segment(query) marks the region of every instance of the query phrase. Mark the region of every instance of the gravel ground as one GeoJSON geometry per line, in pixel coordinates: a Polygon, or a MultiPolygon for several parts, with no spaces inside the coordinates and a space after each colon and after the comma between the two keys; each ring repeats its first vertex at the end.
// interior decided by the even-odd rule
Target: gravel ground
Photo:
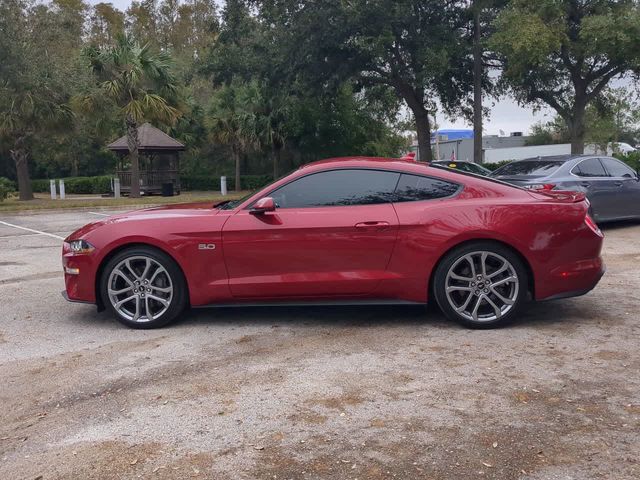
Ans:
{"type": "MultiPolygon", "coordinates": [[[[416,307],[217,309],[190,312],[176,325],[157,331],[130,331],[90,306],[64,302],[59,239],[0,224],[0,479],[169,479],[182,478],[243,479],[491,479],[640,479],[640,298],[640,225],[617,225],[607,228],[604,257],[609,271],[595,290],[584,297],[531,305],[516,325],[496,331],[469,331],[443,320],[440,314],[416,307]]],[[[0,221],[63,236],[100,214],[69,212],[2,217],[0,221]]]]}

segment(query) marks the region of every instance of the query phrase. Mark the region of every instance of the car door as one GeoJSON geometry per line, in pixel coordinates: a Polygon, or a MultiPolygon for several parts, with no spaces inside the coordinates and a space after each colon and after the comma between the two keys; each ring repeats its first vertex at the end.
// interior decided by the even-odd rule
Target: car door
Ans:
{"type": "Polygon", "coordinates": [[[608,202],[608,206],[607,213],[613,218],[619,218],[640,217],[640,184],[637,173],[622,162],[614,158],[606,157],[600,159],[611,178],[616,188],[614,193],[607,198],[608,202]]]}
{"type": "Polygon", "coordinates": [[[234,297],[247,298],[310,297],[364,295],[374,290],[385,273],[396,239],[398,228],[398,218],[390,201],[399,178],[399,173],[380,170],[354,169],[339,169],[314,173],[299,178],[267,194],[275,200],[277,207],[275,211],[262,214],[252,214],[250,207],[239,211],[228,220],[223,229],[223,250],[228,273],[230,289],[234,297]]]}
{"type": "Polygon", "coordinates": [[[610,201],[610,195],[615,192],[615,187],[613,179],[606,172],[599,158],[594,157],[584,159],[578,163],[571,169],[571,173],[575,179],[576,190],[584,191],[591,204],[591,211],[596,221],[600,221],[609,218],[611,206],[610,201]]]}

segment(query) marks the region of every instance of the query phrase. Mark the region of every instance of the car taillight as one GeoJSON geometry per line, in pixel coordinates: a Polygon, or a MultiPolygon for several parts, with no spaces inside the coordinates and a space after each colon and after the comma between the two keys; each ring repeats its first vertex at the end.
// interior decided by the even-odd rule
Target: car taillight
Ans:
{"type": "Polygon", "coordinates": [[[585,217],[585,224],[597,235],[601,237],[603,237],[603,235],[601,231],[595,222],[590,216],[588,213],[585,217]]]}
{"type": "Polygon", "coordinates": [[[554,189],[556,185],[554,184],[546,183],[548,184],[534,184],[526,186],[524,187],[526,188],[534,190],[543,190],[547,191],[552,190],[554,189]]]}

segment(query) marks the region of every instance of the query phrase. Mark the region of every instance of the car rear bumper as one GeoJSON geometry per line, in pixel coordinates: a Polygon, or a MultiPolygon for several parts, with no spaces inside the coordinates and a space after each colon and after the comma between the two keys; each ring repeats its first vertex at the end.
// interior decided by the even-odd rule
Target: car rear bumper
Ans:
{"type": "Polygon", "coordinates": [[[548,300],[572,297],[583,295],[592,290],[598,283],[604,274],[606,269],[601,257],[588,260],[582,260],[559,266],[554,269],[550,272],[545,286],[542,290],[541,295],[537,296],[536,300],[548,300]]]}

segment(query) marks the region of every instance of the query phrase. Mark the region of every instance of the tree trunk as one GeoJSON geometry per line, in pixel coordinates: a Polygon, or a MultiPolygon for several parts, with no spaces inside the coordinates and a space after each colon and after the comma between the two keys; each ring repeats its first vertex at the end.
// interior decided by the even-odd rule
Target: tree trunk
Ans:
{"type": "Polygon", "coordinates": [[[275,146],[271,151],[271,155],[273,156],[273,178],[274,180],[279,177],[278,176],[278,150],[275,146]]]}
{"type": "Polygon", "coordinates": [[[474,135],[473,156],[473,161],[477,163],[482,163],[482,143],[483,129],[482,106],[482,77],[483,73],[481,39],[480,14],[481,8],[478,4],[477,0],[474,0],[473,10],[474,32],[473,46],[474,62],[474,79],[473,122],[474,135]]]}
{"type": "Polygon", "coordinates": [[[396,78],[391,83],[399,97],[404,99],[414,116],[418,140],[419,154],[419,160],[423,162],[431,162],[433,159],[430,140],[431,134],[431,127],[427,109],[424,106],[424,97],[423,92],[417,90],[400,78],[396,78]]]}
{"type": "Polygon", "coordinates": [[[140,198],[140,183],[139,160],[139,141],[137,129],[137,122],[132,116],[128,115],[126,119],[127,135],[127,141],[131,166],[131,179],[130,198],[140,198]]]}
{"type": "Polygon", "coordinates": [[[11,155],[15,163],[19,190],[19,200],[24,201],[31,200],[34,198],[30,178],[28,164],[28,154],[25,148],[21,144],[25,141],[22,137],[15,143],[21,145],[11,151],[11,155]]]}
{"type": "Polygon", "coordinates": [[[232,155],[234,160],[235,166],[235,191],[240,193],[241,189],[240,166],[240,152],[234,146],[232,149],[232,155]]]}
{"type": "Polygon", "coordinates": [[[415,119],[419,151],[419,160],[423,162],[431,162],[433,159],[430,140],[431,137],[430,124],[428,113],[425,108],[421,108],[413,111],[415,119]]]}
{"type": "Polygon", "coordinates": [[[585,121],[584,123],[586,106],[577,97],[572,114],[572,118],[566,119],[566,122],[568,127],[571,143],[571,154],[584,154],[585,121]]]}

